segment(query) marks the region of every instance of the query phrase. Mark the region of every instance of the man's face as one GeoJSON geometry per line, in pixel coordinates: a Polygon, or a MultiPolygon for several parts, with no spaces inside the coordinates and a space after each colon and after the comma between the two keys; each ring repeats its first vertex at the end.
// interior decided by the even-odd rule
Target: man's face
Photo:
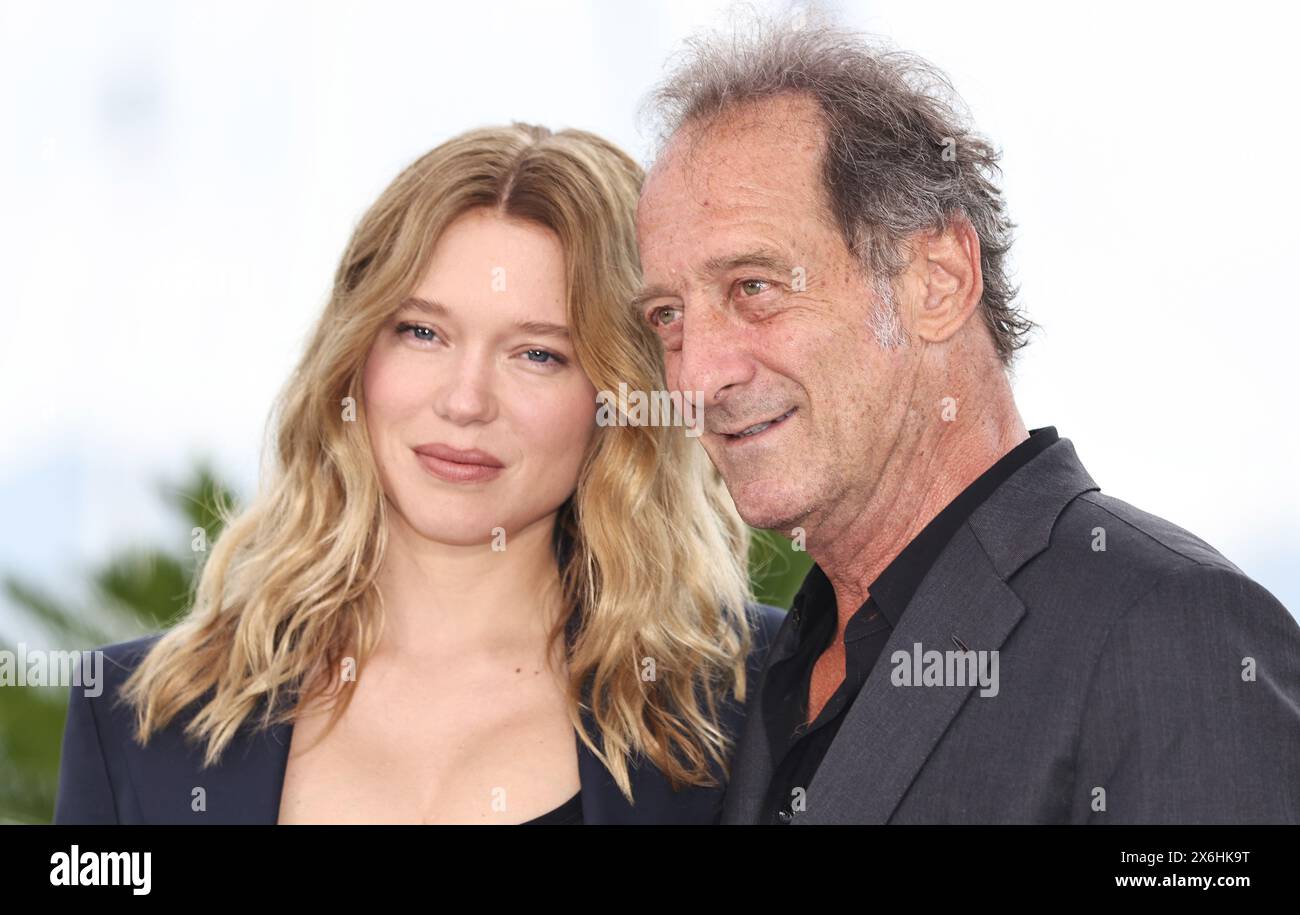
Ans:
{"type": "Polygon", "coordinates": [[[701,135],[686,127],[675,136],[646,181],[636,217],[646,293],[637,299],[638,309],[664,339],[668,385],[675,390],[704,392],[704,447],[723,476],[742,517],[751,525],[782,531],[819,521],[838,506],[863,504],[888,463],[891,448],[907,415],[912,372],[908,347],[882,349],[870,327],[879,298],[833,224],[820,177],[821,124],[815,102],[803,96],[784,96],[734,110],[701,135]]]}

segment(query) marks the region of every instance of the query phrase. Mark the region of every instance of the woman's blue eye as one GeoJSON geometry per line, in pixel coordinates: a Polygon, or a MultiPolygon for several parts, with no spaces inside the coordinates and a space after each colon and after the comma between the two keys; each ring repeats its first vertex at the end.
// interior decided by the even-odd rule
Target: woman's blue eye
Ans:
{"type": "Polygon", "coordinates": [[[424,342],[433,342],[437,337],[436,332],[431,328],[423,326],[406,323],[398,324],[397,331],[399,335],[408,334],[414,338],[424,342]]]}
{"type": "Polygon", "coordinates": [[[532,349],[525,352],[529,360],[537,364],[560,364],[564,361],[555,354],[545,350],[537,349],[532,349]],[[539,355],[540,359],[532,358],[539,355]]]}
{"type": "MultiPolygon", "coordinates": [[[[396,331],[398,335],[407,335],[421,342],[427,343],[438,342],[440,338],[437,331],[430,327],[403,322],[398,324],[396,331]]],[[[567,361],[562,357],[545,349],[536,348],[528,350],[524,354],[529,362],[540,365],[563,365],[567,361]]]]}

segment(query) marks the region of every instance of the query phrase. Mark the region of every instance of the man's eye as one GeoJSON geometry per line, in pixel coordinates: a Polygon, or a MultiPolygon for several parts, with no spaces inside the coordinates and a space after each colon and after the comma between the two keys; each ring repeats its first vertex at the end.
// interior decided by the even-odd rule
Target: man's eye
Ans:
{"type": "Polygon", "coordinates": [[[668,306],[664,306],[655,309],[650,312],[650,317],[651,323],[657,326],[664,326],[674,321],[679,310],[668,306]]]}
{"type": "Polygon", "coordinates": [[[745,296],[750,296],[759,294],[771,285],[768,281],[753,279],[739,281],[738,285],[745,291],[745,296]]]}

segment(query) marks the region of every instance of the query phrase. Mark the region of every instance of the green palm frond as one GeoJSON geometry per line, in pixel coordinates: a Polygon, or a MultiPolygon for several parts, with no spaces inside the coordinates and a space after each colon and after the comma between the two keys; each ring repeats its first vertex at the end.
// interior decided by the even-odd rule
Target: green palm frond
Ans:
{"type": "MultiPolygon", "coordinates": [[[[203,555],[222,529],[224,513],[237,503],[232,489],[220,481],[205,463],[200,463],[180,485],[163,484],[160,491],[186,525],[170,550],[130,547],[86,574],[89,597],[83,604],[73,604],[16,575],[6,574],[0,583],[10,602],[50,635],[50,644],[68,652],[84,650],[165,628],[186,611],[203,555]]],[[[67,709],[67,688],[28,687],[0,689],[0,823],[49,823],[53,814],[62,733],[67,709]]],[[[0,633],[0,649],[18,650],[0,633]]]]}

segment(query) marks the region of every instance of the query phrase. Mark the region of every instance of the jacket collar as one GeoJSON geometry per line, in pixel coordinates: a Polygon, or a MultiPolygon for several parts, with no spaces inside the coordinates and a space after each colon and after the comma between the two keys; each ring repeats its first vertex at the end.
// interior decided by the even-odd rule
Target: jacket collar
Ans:
{"type": "MultiPolygon", "coordinates": [[[[1048,545],[1054,524],[1064,507],[1081,493],[1098,488],[1079,461],[1071,442],[1061,438],[1015,473],[984,502],[950,540],[912,598],[806,791],[806,811],[796,813],[791,823],[886,823],[937,743],[975,686],[967,688],[907,688],[891,685],[891,660],[898,651],[910,656],[918,643],[922,650],[953,650],[956,640],[973,651],[999,650],[1025,613],[1025,607],[1006,581],[1048,545]]],[[[737,752],[736,771],[725,800],[722,823],[754,823],[763,818],[762,806],[773,772],[765,723],[759,713],[750,714],[737,752]]],[[[767,664],[794,651],[797,634],[788,620],[777,638],[767,664]]]]}
{"type": "MultiPolygon", "coordinates": [[[[194,786],[202,786],[208,801],[204,822],[271,825],[277,823],[293,730],[291,721],[259,730],[247,724],[226,749],[218,765],[206,770],[198,768],[201,754],[186,745],[175,725],[156,737],[159,743],[133,758],[131,782],[140,786],[136,796],[145,822],[190,822],[196,818],[189,806],[194,786]]],[[[601,761],[575,733],[584,824],[684,823],[713,823],[721,806],[722,787],[673,790],[659,769],[643,761],[630,765],[629,775],[635,804],[628,802],[601,761]]],[[[725,726],[731,734],[739,730],[739,710],[727,708],[725,726]]],[[[585,706],[581,713],[589,734],[599,735],[585,706]]]]}
{"type": "MultiPolygon", "coordinates": [[[[652,766],[644,765],[629,770],[636,806],[628,802],[605,767],[575,733],[579,762],[580,790],[584,824],[626,824],[661,821],[710,823],[716,814],[721,792],[715,797],[706,789],[672,793],[661,773],[652,766]]],[[[232,744],[220,767],[198,776],[210,794],[217,792],[226,795],[243,794],[254,802],[230,811],[230,823],[273,824],[277,822],[292,733],[292,724],[274,725],[269,731],[246,738],[243,746],[232,744]]]]}

